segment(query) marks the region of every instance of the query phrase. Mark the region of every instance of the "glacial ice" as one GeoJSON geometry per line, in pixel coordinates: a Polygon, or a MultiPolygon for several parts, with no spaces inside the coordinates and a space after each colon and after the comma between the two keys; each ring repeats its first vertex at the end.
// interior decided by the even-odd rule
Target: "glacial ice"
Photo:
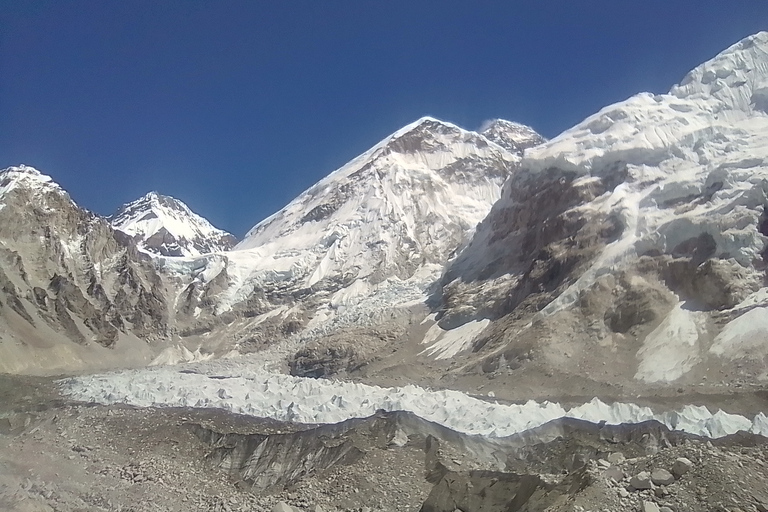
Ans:
{"type": "Polygon", "coordinates": [[[719,411],[712,413],[706,407],[688,406],[676,411],[657,413],[650,408],[628,403],[607,404],[596,398],[585,404],[568,409],[556,403],[529,401],[522,405],[493,402],[473,397],[457,391],[427,389],[413,385],[394,388],[385,388],[354,383],[295,377],[263,371],[257,364],[241,359],[185,365],[157,367],[103,374],[75,377],[60,381],[64,392],[74,399],[90,403],[113,404],[120,403],[143,407],[163,406],[217,408],[246,415],[302,423],[333,423],[356,417],[366,417],[381,409],[410,411],[424,418],[460,432],[496,437],[506,436],[532,428],[561,417],[574,417],[592,422],[633,423],[655,419],[671,428],[711,438],[721,437],[742,430],[768,436],[768,422],[762,414],[752,419],[719,411]]]}

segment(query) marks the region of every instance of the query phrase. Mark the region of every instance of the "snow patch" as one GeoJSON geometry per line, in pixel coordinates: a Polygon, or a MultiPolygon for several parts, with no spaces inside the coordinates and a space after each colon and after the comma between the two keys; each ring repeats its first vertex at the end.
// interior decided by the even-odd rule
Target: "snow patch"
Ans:
{"type": "Polygon", "coordinates": [[[713,342],[709,352],[715,355],[732,359],[743,357],[762,357],[768,354],[768,307],[755,307],[727,324],[713,342]]]}
{"type": "Polygon", "coordinates": [[[703,314],[683,309],[682,303],[678,303],[663,320],[660,325],[646,337],[641,348],[637,354],[640,361],[635,378],[648,382],[671,382],[679,378],[686,373],[701,360],[699,338],[703,328],[703,314]]]}
{"type": "Polygon", "coordinates": [[[483,319],[469,322],[450,330],[443,330],[437,323],[431,326],[425,335],[421,343],[431,345],[420,353],[425,354],[435,357],[435,359],[448,359],[467,349],[471,348],[473,342],[479,335],[490,323],[490,319],[483,319]]]}

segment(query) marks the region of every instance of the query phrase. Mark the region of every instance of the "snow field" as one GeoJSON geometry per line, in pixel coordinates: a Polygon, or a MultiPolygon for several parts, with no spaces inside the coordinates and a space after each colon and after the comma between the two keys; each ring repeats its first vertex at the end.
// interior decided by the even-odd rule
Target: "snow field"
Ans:
{"type": "Polygon", "coordinates": [[[768,418],[761,413],[753,419],[718,411],[712,414],[706,407],[686,406],[678,411],[655,413],[649,408],[627,403],[606,404],[596,398],[580,406],[568,409],[556,403],[530,401],[522,405],[509,405],[477,399],[460,392],[447,390],[435,391],[412,385],[395,388],[384,388],[353,383],[301,378],[271,373],[231,361],[217,361],[203,364],[171,367],[159,367],[72,378],[60,381],[64,392],[75,399],[90,403],[113,404],[120,403],[143,407],[171,406],[178,407],[219,408],[236,413],[285,421],[308,423],[334,423],[357,417],[366,417],[381,409],[388,411],[410,411],[424,418],[460,432],[495,437],[503,437],[536,427],[557,418],[568,417],[595,422],[605,421],[610,424],[635,423],[654,419],[674,429],[712,438],[718,438],[741,430],[768,436],[768,418]]]}

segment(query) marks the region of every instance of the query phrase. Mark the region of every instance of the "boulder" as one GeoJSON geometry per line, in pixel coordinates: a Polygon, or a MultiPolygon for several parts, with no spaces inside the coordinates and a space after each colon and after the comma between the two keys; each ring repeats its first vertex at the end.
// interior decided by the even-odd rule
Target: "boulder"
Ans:
{"type": "Polygon", "coordinates": [[[693,463],[687,458],[682,457],[676,459],[671,469],[671,473],[677,478],[679,478],[686,473],[693,467],[693,463]]]}
{"type": "Polygon", "coordinates": [[[271,512],[296,512],[296,509],[295,509],[286,503],[282,501],[280,501],[272,507],[271,512]]]}
{"type": "Polygon", "coordinates": [[[657,468],[652,471],[651,476],[651,480],[653,484],[663,486],[672,484],[675,480],[673,474],[666,470],[661,468],[657,468]]]}
{"type": "Polygon", "coordinates": [[[651,489],[653,485],[651,480],[651,476],[648,472],[644,471],[634,476],[630,479],[630,486],[635,490],[644,490],[651,489]]]}
{"type": "Polygon", "coordinates": [[[642,507],[643,512],[660,512],[660,508],[659,507],[656,503],[650,501],[645,500],[643,503],[642,507]]]}
{"type": "Polygon", "coordinates": [[[626,460],[624,454],[621,452],[615,452],[608,455],[607,460],[610,463],[614,465],[623,463],[626,460]]]}
{"type": "Polygon", "coordinates": [[[603,472],[603,476],[607,481],[612,479],[617,482],[621,482],[625,476],[624,472],[616,466],[612,466],[608,468],[603,472]]]}

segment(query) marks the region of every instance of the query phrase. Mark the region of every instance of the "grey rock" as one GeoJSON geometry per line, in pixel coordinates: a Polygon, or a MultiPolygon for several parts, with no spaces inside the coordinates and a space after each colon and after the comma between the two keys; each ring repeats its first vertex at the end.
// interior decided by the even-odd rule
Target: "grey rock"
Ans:
{"type": "Polygon", "coordinates": [[[675,479],[672,473],[666,470],[661,468],[657,468],[652,471],[651,476],[651,481],[656,485],[669,485],[674,483],[675,479]]]}
{"type": "Polygon", "coordinates": [[[296,512],[295,509],[286,503],[282,501],[280,501],[272,507],[271,512],[296,512]]]}
{"type": "Polygon", "coordinates": [[[651,489],[653,485],[652,486],[651,475],[647,472],[643,471],[634,476],[630,480],[630,485],[633,489],[638,490],[642,490],[651,489]]]}
{"type": "Polygon", "coordinates": [[[626,459],[623,453],[621,452],[616,452],[609,454],[607,457],[607,461],[614,465],[623,463],[626,459]]]}
{"type": "Polygon", "coordinates": [[[693,463],[688,459],[684,457],[676,459],[671,469],[671,473],[676,477],[679,478],[693,468],[693,463]]]}
{"type": "Polygon", "coordinates": [[[613,479],[617,482],[619,482],[625,477],[625,473],[621,469],[616,466],[611,466],[603,472],[603,477],[607,480],[613,479]]]}
{"type": "Polygon", "coordinates": [[[656,503],[649,501],[645,500],[647,501],[643,501],[643,512],[660,512],[660,508],[659,507],[656,503]]]}

